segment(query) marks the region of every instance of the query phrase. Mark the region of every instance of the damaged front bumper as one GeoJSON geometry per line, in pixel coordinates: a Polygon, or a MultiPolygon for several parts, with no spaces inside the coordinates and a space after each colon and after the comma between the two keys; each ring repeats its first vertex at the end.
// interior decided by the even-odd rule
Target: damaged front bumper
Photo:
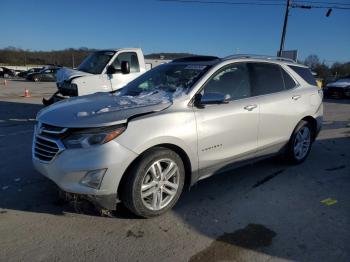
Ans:
{"type": "Polygon", "coordinates": [[[78,201],[85,200],[92,203],[94,206],[101,210],[106,210],[115,211],[116,209],[116,204],[120,202],[118,199],[117,194],[103,195],[98,196],[96,195],[84,195],[71,193],[64,191],[58,187],[57,188],[57,189],[59,193],[59,197],[65,201],[68,202],[74,202],[78,201]]]}
{"type": "Polygon", "coordinates": [[[42,98],[44,99],[42,101],[43,105],[48,106],[59,101],[72,97],[78,96],[78,89],[76,84],[73,84],[65,81],[61,83],[56,83],[58,90],[59,91],[55,92],[49,99],[42,98]]]}
{"type": "Polygon", "coordinates": [[[68,150],[64,149],[57,154],[49,163],[38,159],[33,152],[32,162],[35,168],[40,173],[54,182],[61,190],[74,197],[88,200],[101,208],[111,210],[115,210],[118,202],[118,198],[117,194],[120,181],[127,168],[130,164],[138,155],[113,140],[108,143],[95,147],[80,149],[72,149],[68,150]],[[98,186],[95,188],[88,186],[83,182],[90,172],[97,170],[106,170],[101,178],[98,186]]]}

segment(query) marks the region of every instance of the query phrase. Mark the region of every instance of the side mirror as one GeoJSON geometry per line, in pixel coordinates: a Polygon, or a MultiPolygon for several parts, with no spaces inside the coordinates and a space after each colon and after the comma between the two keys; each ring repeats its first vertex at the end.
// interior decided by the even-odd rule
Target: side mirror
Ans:
{"type": "Polygon", "coordinates": [[[211,92],[207,92],[209,93],[204,93],[203,95],[199,94],[196,95],[195,100],[195,104],[199,105],[216,104],[222,104],[227,102],[225,98],[225,95],[221,93],[211,92]]]}
{"type": "Polygon", "coordinates": [[[122,61],[121,64],[121,70],[122,74],[129,74],[130,72],[130,65],[128,61],[122,61]]]}
{"type": "Polygon", "coordinates": [[[109,75],[117,73],[118,71],[113,65],[109,65],[107,68],[106,73],[109,75]]]}

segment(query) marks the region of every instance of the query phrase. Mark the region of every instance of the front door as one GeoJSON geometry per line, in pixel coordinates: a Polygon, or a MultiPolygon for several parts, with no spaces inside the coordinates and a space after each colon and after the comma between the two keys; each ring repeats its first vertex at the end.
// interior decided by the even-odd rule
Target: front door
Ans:
{"type": "Polygon", "coordinates": [[[235,63],[224,67],[214,74],[201,91],[202,95],[206,93],[219,93],[225,95],[226,102],[221,104],[206,105],[202,108],[194,108],[197,123],[198,143],[198,152],[200,173],[200,177],[207,176],[217,172],[223,171],[230,167],[232,163],[254,157],[257,146],[257,138],[259,111],[259,106],[256,99],[251,96],[251,92],[248,68],[245,63],[235,63]]]}

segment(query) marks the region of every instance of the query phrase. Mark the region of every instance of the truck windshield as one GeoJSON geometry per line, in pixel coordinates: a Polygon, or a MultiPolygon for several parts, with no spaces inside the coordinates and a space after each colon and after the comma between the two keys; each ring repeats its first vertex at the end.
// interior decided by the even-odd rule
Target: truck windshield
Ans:
{"type": "Polygon", "coordinates": [[[81,71],[93,74],[101,74],[106,65],[114,55],[116,53],[112,51],[99,51],[93,53],[84,59],[77,69],[81,71]]]}
{"type": "Polygon", "coordinates": [[[171,63],[167,64],[161,65],[147,72],[128,84],[122,91],[122,95],[136,96],[143,92],[145,92],[159,89],[168,92],[175,92],[178,88],[187,89],[191,88],[196,81],[208,70],[210,66],[201,64],[182,64],[171,63]]]}

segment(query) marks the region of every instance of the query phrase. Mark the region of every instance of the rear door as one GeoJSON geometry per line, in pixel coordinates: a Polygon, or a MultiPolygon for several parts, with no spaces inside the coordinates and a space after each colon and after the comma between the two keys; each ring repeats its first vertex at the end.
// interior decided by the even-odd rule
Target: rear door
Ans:
{"type": "Polygon", "coordinates": [[[121,63],[124,61],[128,61],[130,66],[130,73],[128,74],[123,74],[119,72],[112,75],[110,75],[110,79],[112,88],[112,90],[116,90],[124,86],[131,81],[142,74],[140,67],[140,63],[136,52],[120,52],[115,59],[112,64],[115,68],[115,69],[120,70],[121,68],[121,63]]]}
{"type": "Polygon", "coordinates": [[[267,155],[266,154],[278,152],[288,141],[293,130],[299,120],[299,112],[302,99],[302,95],[295,81],[280,65],[271,63],[257,63],[249,63],[250,74],[252,87],[252,94],[257,97],[260,108],[258,139],[258,147],[257,156],[267,155]]]}
{"type": "Polygon", "coordinates": [[[223,171],[230,167],[233,162],[244,160],[248,158],[254,157],[257,146],[257,132],[259,112],[259,108],[256,98],[251,97],[251,92],[248,69],[246,63],[235,63],[224,67],[215,73],[205,85],[201,91],[202,95],[206,93],[220,93],[226,95],[226,103],[218,104],[206,105],[202,108],[194,107],[197,126],[198,142],[198,151],[200,174],[201,177],[207,176],[219,171],[223,171]]]}

